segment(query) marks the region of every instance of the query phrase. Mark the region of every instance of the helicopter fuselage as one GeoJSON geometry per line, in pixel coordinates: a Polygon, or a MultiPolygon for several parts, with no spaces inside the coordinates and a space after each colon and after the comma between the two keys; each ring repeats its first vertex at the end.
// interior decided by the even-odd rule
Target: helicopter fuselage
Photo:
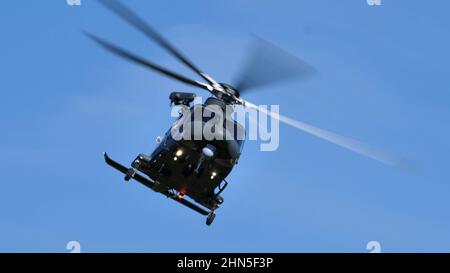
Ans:
{"type": "Polygon", "coordinates": [[[237,163],[243,147],[245,132],[242,126],[234,120],[228,119],[223,120],[217,119],[222,126],[216,127],[212,137],[204,134],[204,129],[213,118],[220,114],[216,113],[208,118],[201,118],[198,125],[194,118],[194,113],[211,111],[212,105],[217,106],[219,100],[215,98],[210,98],[203,104],[191,106],[188,111],[184,111],[167,132],[150,156],[140,154],[133,162],[131,166],[150,177],[162,191],[168,190],[175,191],[179,199],[188,196],[196,202],[213,211],[224,201],[220,194],[228,184],[225,179],[237,163]],[[182,130],[183,137],[180,139],[179,127],[187,124],[192,125],[192,130],[182,130]],[[200,137],[193,129],[197,125],[202,128],[200,137]],[[233,138],[223,136],[227,131],[233,138]],[[223,137],[217,136],[221,133],[223,137]],[[229,132],[231,128],[234,132],[229,132]]]}

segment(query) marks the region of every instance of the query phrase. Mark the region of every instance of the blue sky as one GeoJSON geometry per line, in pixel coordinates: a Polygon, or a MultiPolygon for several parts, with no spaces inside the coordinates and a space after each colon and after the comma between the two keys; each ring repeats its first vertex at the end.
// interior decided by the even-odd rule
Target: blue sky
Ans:
{"type": "Polygon", "coordinates": [[[448,72],[450,40],[448,36],[450,2],[443,0],[382,0],[382,6],[372,8],[363,0],[341,1],[271,1],[267,0],[129,1],[129,5],[150,22],[209,74],[224,82],[232,80],[244,58],[248,34],[257,34],[314,65],[320,73],[314,79],[268,87],[248,94],[247,99],[257,104],[279,104],[281,113],[346,136],[352,137],[409,159],[416,167],[414,172],[402,172],[284,125],[280,126],[280,148],[274,152],[259,152],[259,142],[247,142],[241,160],[228,179],[230,185],[224,194],[225,202],[212,226],[207,227],[201,216],[134,183],[124,184],[121,175],[104,164],[102,154],[105,150],[121,162],[129,162],[140,152],[150,153],[155,145],[154,139],[166,131],[171,121],[167,95],[174,90],[191,91],[195,90],[125,62],[105,52],[81,35],[80,30],[87,29],[142,54],[148,58],[190,76],[194,76],[166,53],[94,1],[82,0],[82,6],[69,7],[64,0],[40,1],[6,1],[1,2],[0,27],[2,34],[0,72],[1,107],[0,164],[2,172],[0,196],[0,251],[65,252],[66,243],[75,239],[81,243],[82,251],[191,252],[366,252],[366,242],[377,240],[385,252],[411,251],[450,251],[449,184],[450,97],[448,72]]]}

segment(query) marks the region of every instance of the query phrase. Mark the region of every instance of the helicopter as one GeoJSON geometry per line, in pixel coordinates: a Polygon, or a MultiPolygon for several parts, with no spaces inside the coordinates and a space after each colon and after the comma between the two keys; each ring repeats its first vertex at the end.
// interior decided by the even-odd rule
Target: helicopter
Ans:
{"type": "Polygon", "coordinates": [[[297,76],[313,75],[316,71],[313,67],[296,58],[296,69],[286,70],[270,69],[270,61],[264,64],[260,62],[266,55],[255,52],[235,85],[218,82],[196,66],[167,40],[133,11],[118,0],[98,0],[102,5],[123,19],[165,50],[200,77],[203,81],[191,79],[145,59],[88,32],[83,32],[86,36],[108,51],[129,61],[173,79],[208,92],[211,96],[203,104],[192,104],[197,94],[184,92],[172,92],[169,97],[170,103],[182,107],[178,118],[162,138],[157,139],[158,145],[151,154],[140,153],[132,162],[130,167],[120,164],[104,152],[104,158],[107,164],[122,173],[126,181],[134,180],[155,191],[205,216],[207,225],[211,225],[215,218],[217,209],[223,204],[224,199],[221,195],[228,185],[226,178],[237,163],[242,153],[245,137],[245,128],[230,117],[228,109],[238,106],[255,110],[303,131],[353,151],[390,165],[399,164],[396,159],[367,145],[268,110],[243,99],[240,95],[250,89],[297,76]],[[197,111],[211,113],[210,118],[201,118],[199,122],[202,129],[214,117],[222,117],[214,122],[218,130],[212,133],[216,138],[195,137],[189,128],[195,125],[194,115],[197,111]],[[174,137],[177,131],[181,138],[174,137]],[[265,68],[270,72],[262,72],[265,68]]]}

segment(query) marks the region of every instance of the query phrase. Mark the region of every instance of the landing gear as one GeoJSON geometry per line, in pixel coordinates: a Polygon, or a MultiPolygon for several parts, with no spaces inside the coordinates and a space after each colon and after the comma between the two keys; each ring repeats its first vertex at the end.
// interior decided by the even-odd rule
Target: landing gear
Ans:
{"type": "Polygon", "coordinates": [[[215,212],[216,211],[211,211],[207,216],[206,221],[206,225],[209,225],[207,226],[211,225],[214,220],[216,215],[215,212]]]}
{"type": "MultiPolygon", "coordinates": [[[[183,198],[181,199],[176,196],[169,191],[164,185],[160,185],[159,181],[153,181],[143,176],[132,168],[128,168],[112,159],[105,152],[104,157],[106,163],[123,174],[125,175],[125,180],[129,180],[133,179],[145,186],[153,190],[162,194],[167,197],[201,214],[202,215],[206,216],[210,214],[208,211],[192,202],[189,201],[183,198]]],[[[209,222],[212,223],[214,216],[212,218],[209,222]]]]}
{"type": "Polygon", "coordinates": [[[126,180],[124,181],[128,181],[135,176],[135,172],[133,168],[129,168],[125,175],[124,179],[126,180]]]}
{"type": "Polygon", "coordinates": [[[190,199],[181,198],[165,185],[157,181],[152,180],[143,176],[140,172],[145,172],[141,167],[151,160],[147,156],[143,155],[138,157],[132,164],[133,167],[129,168],[113,160],[105,152],[104,157],[107,164],[125,175],[124,180],[129,181],[132,179],[151,189],[156,192],[158,192],[171,199],[205,216],[206,216],[206,225],[212,225],[216,215],[215,211],[220,207],[224,200],[219,194],[225,187],[225,185],[219,187],[220,192],[216,193],[212,192],[206,199],[201,199],[200,202],[194,202],[188,200],[190,199]]]}

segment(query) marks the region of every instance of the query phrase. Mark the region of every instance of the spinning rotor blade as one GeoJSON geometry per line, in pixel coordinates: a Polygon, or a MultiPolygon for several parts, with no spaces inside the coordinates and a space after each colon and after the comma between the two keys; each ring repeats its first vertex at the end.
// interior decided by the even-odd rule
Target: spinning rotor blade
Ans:
{"type": "Polygon", "coordinates": [[[169,77],[190,85],[202,88],[208,90],[212,88],[207,84],[197,81],[188,78],[177,73],[171,71],[165,68],[146,60],[145,59],[127,51],[92,34],[87,32],[84,32],[85,35],[107,50],[119,56],[132,62],[136,63],[160,73],[169,77]]]}
{"type": "Polygon", "coordinates": [[[249,56],[244,67],[238,77],[233,83],[235,88],[242,94],[251,89],[271,84],[296,78],[304,79],[315,74],[316,70],[305,62],[294,56],[288,53],[282,49],[258,37],[254,37],[253,45],[252,45],[249,56]]]}
{"type": "Polygon", "coordinates": [[[335,144],[355,152],[383,163],[389,165],[396,167],[405,167],[406,162],[397,158],[387,154],[384,152],[369,146],[361,142],[342,136],[341,136],[329,131],[315,127],[306,123],[275,113],[263,108],[257,106],[249,102],[244,101],[244,106],[249,107],[263,113],[291,126],[292,126],[305,132],[335,144]]]}
{"type": "Polygon", "coordinates": [[[118,0],[99,0],[100,3],[107,8],[132,25],[142,32],[146,36],[157,43],[175,57],[186,65],[213,86],[217,84],[212,78],[203,72],[198,68],[180,52],[174,47],[164,38],[156,31],[135,13],[122,3],[118,0]]]}

